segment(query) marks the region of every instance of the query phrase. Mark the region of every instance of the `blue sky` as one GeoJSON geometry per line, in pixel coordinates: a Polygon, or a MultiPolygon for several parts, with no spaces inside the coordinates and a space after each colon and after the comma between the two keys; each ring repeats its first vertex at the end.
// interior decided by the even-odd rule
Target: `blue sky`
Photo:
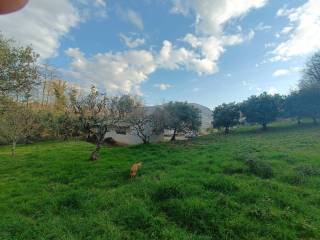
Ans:
{"type": "Polygon", "coordinates": [[[276,93],[285,94],[295,87],[301,75],[301,69],[309,56],[320,48],[320,0],[131,0],[55,0],[30,0],[29,5],[21,11],[13,14],[0,16],[0,28],[3,33],[23,44],[32,44],[35,50],[40,53],[42,63],[49,63],[57,67],[64,78],[80,88],[87,88],[92,84],[97,85],[100,90],[112,94],[126,93],[139,94],[147,104],[151,105],[173,100],[196,102],[212,108],[224,102],[240,101],[251,95],[266,91],[272,94],[276,93]]]}

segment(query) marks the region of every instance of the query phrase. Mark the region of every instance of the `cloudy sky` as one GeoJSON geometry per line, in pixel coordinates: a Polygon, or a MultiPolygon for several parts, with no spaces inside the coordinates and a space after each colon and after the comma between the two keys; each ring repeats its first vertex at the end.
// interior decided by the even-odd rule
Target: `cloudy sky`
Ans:
{"type": "Polygon", "coordinates": [[[21,11],[13,14],[0,16],[0,29],[5,36],[12,37],[22,44],[31,44],[41,56],[40,62],[51,64],[59,68],[63,78],[82,87],[87,87],[93,84],[102,90],[113,94],[128,93],[141,95],[147,104],[157,104],[171,100],[185,100],[202,104],[209,107],[213,107],[223,102],[240,101],[251,95],[264,91],[284,94],[295,88],[305,61],[311,54],[320,49],[320,0],[53,0],[30,0],[29,5],[21,11]]]}

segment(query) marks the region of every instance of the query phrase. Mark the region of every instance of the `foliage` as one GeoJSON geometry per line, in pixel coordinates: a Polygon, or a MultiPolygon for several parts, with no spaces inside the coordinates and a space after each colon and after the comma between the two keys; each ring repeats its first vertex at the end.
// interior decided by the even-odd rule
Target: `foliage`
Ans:
{"type": "Polygon", "coordinates": [[[198,131],[199,128],[201,124],[200,111],[186,102],[170,102],[164,106],[164,109],[166,113],[166,128],[170,130],[173,130],[173,134],[171,140],[172,141],[174,141],[177,133],[185,133],[189,131],[198,131]]]}
{"type": "Polygon", "coordinates": [[[13,40],[4,38],[1,34],[0,36],[0,96],[9,96],[15,99],[20,99],[28,102],[31,95],[31,92],[38,83],[38,73],[37,60],[38,56],[33,50],[30,46],[24,47],[16,46],[16,44],[13,40]]]}
{"type": "Polygon", "coordinates": [[[271,166],[261,161],[253,160],[255,159],[251,159],[246,161],[246,165],[248,166],[248,172],[255,175],[260,177],[263,178],[269,178],[273,177],[273,171],[271,166]]]}
{"type": "Polygon", "coordinates": [[[119,97],[108,97],[105,95],[98,92],[93,85],[89,94],[82,98],[78,99],[74,106],[75,112],[78,117],[82,127],[81,128],[87,135],[87,140],[95,142],[96,148],[91,155],[91,160],[97,160],[100,149],[103,142],[105,138],[106,133],[111,130],[117,128],[120,124],[125,122],[127,116],[132,110],[134,102],[130,97],[126,95],[119,97]]]}
{"type": "Polygon", "coordinates": [[[0,135],[6,139],[6,140],[12,144],[12,156],[15,156],[16,145],[20,139],[28,139],[32,134],[35,127],[35,119],[33,113],[28,109],[22,106],[20,106],[12,102],[7,108],[0,116],[0,135]]]}
{"type": "Polygon", "coordinates": [[[282,97],[278,95],[273,95],[275,96],[270,95],[265,92],[258,96],[252,96],[241,104],[241,112],[245,115],[247,123],[257,123],[262,125],[264,130],[265,129],[267,128],[267,124],[275,120],[279,114],[282,102],[282,97]]]}
{"type": "Polygon", "coordinates": [[[318,52],[316,52],[307,62],[305,67],[303,71],[303,76],[301,80],[300,79],[299,87],[300,89],[311,88],[315,87],[316,85],[319,89],[320,85],[320,51],[318,52]]]}
{"type": "Polygon", "coordinates": [[[298,120],[304,117],[308,117],[313,119],[314,123],[318,122],[317,121],[316,119],[320,117],[320,86],[318,87],[314,86],[313,88],[305,88],[298,90],[300,91],[292,92],[285,100],[285,110],[289,116],[298,118],[298,120]]]}
{"type": "Polygon", "coordinates": [[[240,109],[238,105],[234,103],[231,103],[227,104],[223,104],[216,107],[213,112],[213,126],[217,128],[224,127],[225,129],[225,134],[229,133],[229,128],[239,124],[240,114],[240,109]]]}

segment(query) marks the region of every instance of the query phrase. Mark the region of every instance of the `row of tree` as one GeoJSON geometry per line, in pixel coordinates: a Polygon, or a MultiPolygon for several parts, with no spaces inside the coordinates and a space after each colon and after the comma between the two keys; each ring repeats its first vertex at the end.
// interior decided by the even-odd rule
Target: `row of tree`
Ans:
{"type": "Polygon", "coordinates": [[[12,40],[0,36],[0,143],[12,143],[12,154],[15,155],[15,148],[17,143],[22,142],[28,143],[46,139],[57,139],[80,138],[95,143],[96,147],[91,156],[91,160],[97,160],[100,148],[104,141],[107,132],[125,126],[130,128],[134,134],[140,138],[143,143],[148,143],[152,135],[160,134],[166,129],[172,130],[172,141],[174,141],[177,134],[189,131],[197,131],[200,125],[200,118],[199,111],[186,103],[178,102],[171,102],[160,107],[148,108],[137,97],[128,95],[116,96],[109,96],[99,92],[93,85],[89,91],[82,91],[63,80],[58,79],[59,75],[53,66],[46,65],[40,65],[38,61],[39,55],[35,53],[31,47],[22,47],[12,40]]]}
{"type": "Polygon", "coordinates": [[[298,90],[291,92],[288,96],[272,95],[263,93],[258,96],[252,96],[242,103],[235,103],[223,104],[215,108],[213,112],[213,126],[217,128],[224,128],[226,134],[229,133],[229,128],[238,125],[242,121],[255,124],[261,124],[264,130],[266,130],[269,123],[274,121],[278,118],[296,118],[300,125],[302,118],[311,118],[316,125],[317,119],[320,118],[320,52],[313,55],[308,61],[303,71],[302,77],[300,81],[298,90]]]}

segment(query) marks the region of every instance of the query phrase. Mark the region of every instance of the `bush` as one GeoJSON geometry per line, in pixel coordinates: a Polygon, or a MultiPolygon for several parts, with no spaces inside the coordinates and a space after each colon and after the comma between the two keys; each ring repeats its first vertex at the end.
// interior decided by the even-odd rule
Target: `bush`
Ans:
{"type": "Polygon", "coordinates": [[[309,177],[313,176],[317,176],[320,175],[320,169],[316,167],[309,165],[301,165],[295,168],[295,174],[288,177],[287,178],[287,182],[291,183],[292,184],[298,185],[306,183],[309,177]]]}
{"type": "Polygon", "coordinates": [[[58,211],[63,210],[79,210],[83,208],[83,205],[86,198],[86,194],[85,193],[73,191],[74,192],[70,192],[63,195],[57,200],[57,205],[56,203],[57,209],[58,211]]]}
{"type": "Polygon", "coordinates": [[[161,185],[157,188],[153,195],[153,199],[157,201],[164,201],[170,199],[176,198],[180,199],[184,197],[185,196],[184,192],[180,186],[178,184],[174,183],[166,183],[168,184],[161,185]]]}
{"type": "Polygon", "coordinates": [[[250,159],[252,160],[246,160],[246,164],[248,167],[248,173],[252,174],[265,179],[272,178],[274,174],[273,175],[273,170],[271,166],[269,164],[259,161],[250,159]]]}
{"type": "Polygon", "coordinates": [[[245,170],[243,166],[242,167],[242,163],[238,162],[231,162],[233,163],[228,163],[228,164],[224,166],[223,171],[224,174],[232,175],[235,174],[241,174],[245,172],[245,170]]]}
{"type": "Polygon", "coordinates": [[[306,176],[315,176],[320,175],[320,169],[314,166],[308,165],[301,165],[297,167],[295,168],[297,169],[295,169],[298,174],[306,176]]]}

